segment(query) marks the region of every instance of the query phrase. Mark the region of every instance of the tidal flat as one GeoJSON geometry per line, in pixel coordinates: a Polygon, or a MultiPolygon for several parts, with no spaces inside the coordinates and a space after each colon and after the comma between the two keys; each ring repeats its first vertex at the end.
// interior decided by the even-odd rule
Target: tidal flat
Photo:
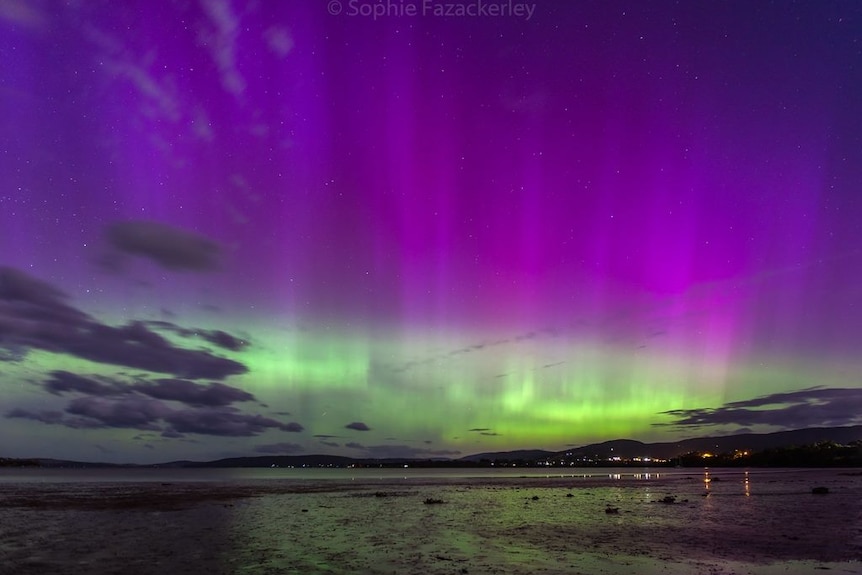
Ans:
{"type": "Polygon", "coordinates": [[[63,574],[386,574],[654,574],[769,575],[783,573],[862,573],[862,475],[856,470],[721,469],[437,470],[304,470],[5,470],[0,473],[0,575],[63,574]]]}

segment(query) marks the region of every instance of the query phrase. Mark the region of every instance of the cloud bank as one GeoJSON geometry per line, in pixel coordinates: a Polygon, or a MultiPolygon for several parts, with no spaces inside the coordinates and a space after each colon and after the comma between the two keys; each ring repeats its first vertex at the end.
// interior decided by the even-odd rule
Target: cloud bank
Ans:
{"type": "Polygon", "coordinates": [[[744,401],[730,402],[718,408],[704,408],[681,410],[672,410],[661,413],[675,417],[674,421],[655,425],[661,426],[684,427],[695,428],[734,425],[742,427],[761,426],[765,425],[779,428],[792,429],[819,426],[844,426],[862,423],[862,393],[859,389],[814,387],[792,392],[771,394],[744,401]]]}
{"type": "MultiPolygon", "coordinates": [[[[55,287],[14,268],[0,267],[0,348],[15,351],[0,354],[0,358],[18,358],[29,349],[37,349],[59,354],[66,354],[98,363],[122,366],[191,379],[220,379],[247,372],[246,366],[234,360],[218,356],[206,350],[181,348],[154,331],[143,322],[135,321],[119,326],[107,325],[68,304],[66,295],[55,287]]],[[[224,343],[237,338],[229,334],[213,336],[210,331],[208,335],[224,343]]]]}
{"type": "Polygon", "coordinates": [[[255,436],[270,430],[296,433],[304,430],[303,426],[295,422],[285,423],[262,415],[245,413],[232,405],[238,403],[255,401],[255,397],[246,391],[218,382],[203,384],[181,379],[138,380],[129,383],[102,376],[87,377],[64,371],[53,371],[42,384],[43,389],[53,395],[64,396],[68,394],[73,396],[64,410],[34,410],[17,407],[8,411],[5,417],[31,420],[46,424],[63,426],[75,429],[121,428],[160,432],[164,438],[177,438],[189,434],[220,436],[255,436]]]}

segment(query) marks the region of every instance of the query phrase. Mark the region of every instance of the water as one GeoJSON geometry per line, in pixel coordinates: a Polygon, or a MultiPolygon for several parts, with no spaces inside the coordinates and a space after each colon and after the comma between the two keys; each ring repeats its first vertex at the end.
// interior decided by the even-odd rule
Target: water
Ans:
{"type": "Polygon", "coordinates": [[[200,482],[321,481],[344,482],[436,481],[447,482],[463,480],[484,481],[530,479],[625,482],[636,481],[670,481],[693,478],[704,479],[710,478],[744,480],[763,482],[813,480],[820,475],[833,476],[837,473],[852,474],[854,470],[791,469],[687,468],[420,468],[209,468],[137,468],[0,468],[0,483],[139,482],[200,482]]]}
{"type": "Polygon", "coordinates": [[[0,471],[0,574],[61,573],[225,573],[433,574],[622,573],[768,573],[757,569],[782,568],[797,573],[820,573],[823,566],[837,573],[859,573],[862,556],[862,477],[855,470],[779,469],[433,469],[17,469],[0,471]],[[829,495],[812,495],[815,486],[828,487],[829,495]]]}

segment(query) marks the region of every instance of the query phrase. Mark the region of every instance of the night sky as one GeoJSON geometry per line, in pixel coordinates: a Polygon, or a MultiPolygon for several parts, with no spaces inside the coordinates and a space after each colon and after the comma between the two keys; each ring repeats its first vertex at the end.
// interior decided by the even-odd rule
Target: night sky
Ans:
{"type": "Polygon", "coordinates": [[[460,2],[471,15],[445,15],[445,2],[169,0],[155,2],[0,0],[0,456],[146,462],[268,454],[435,457],[524,448],[560,449],[618,437],[661,442],[687,437],[862,423],[862,7],[858,2],[616,2],[610,1],[460,2]]]}

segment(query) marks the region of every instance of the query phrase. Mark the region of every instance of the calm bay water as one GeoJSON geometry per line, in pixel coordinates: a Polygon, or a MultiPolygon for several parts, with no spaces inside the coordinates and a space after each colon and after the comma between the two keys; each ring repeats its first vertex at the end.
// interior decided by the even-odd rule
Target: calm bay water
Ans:
{"type": "Polygon", "coordinates": [[[295,482],[322,481],[345,482],[428,482],[438,481],[443,482],[503,480],[570,480],[574,482],[665,482],[696,477],[706,480],[749,482],[763,480],[795,483],[804,480],[813,480],[820,476],[851,476],[859,471],[852,469],[773,468],[740,469],[736,468],[483,468],[316,468],[154,468],[0,468],[0,482],[54,483],[85,482],[253,482],[280,481],[295,482]]]}

